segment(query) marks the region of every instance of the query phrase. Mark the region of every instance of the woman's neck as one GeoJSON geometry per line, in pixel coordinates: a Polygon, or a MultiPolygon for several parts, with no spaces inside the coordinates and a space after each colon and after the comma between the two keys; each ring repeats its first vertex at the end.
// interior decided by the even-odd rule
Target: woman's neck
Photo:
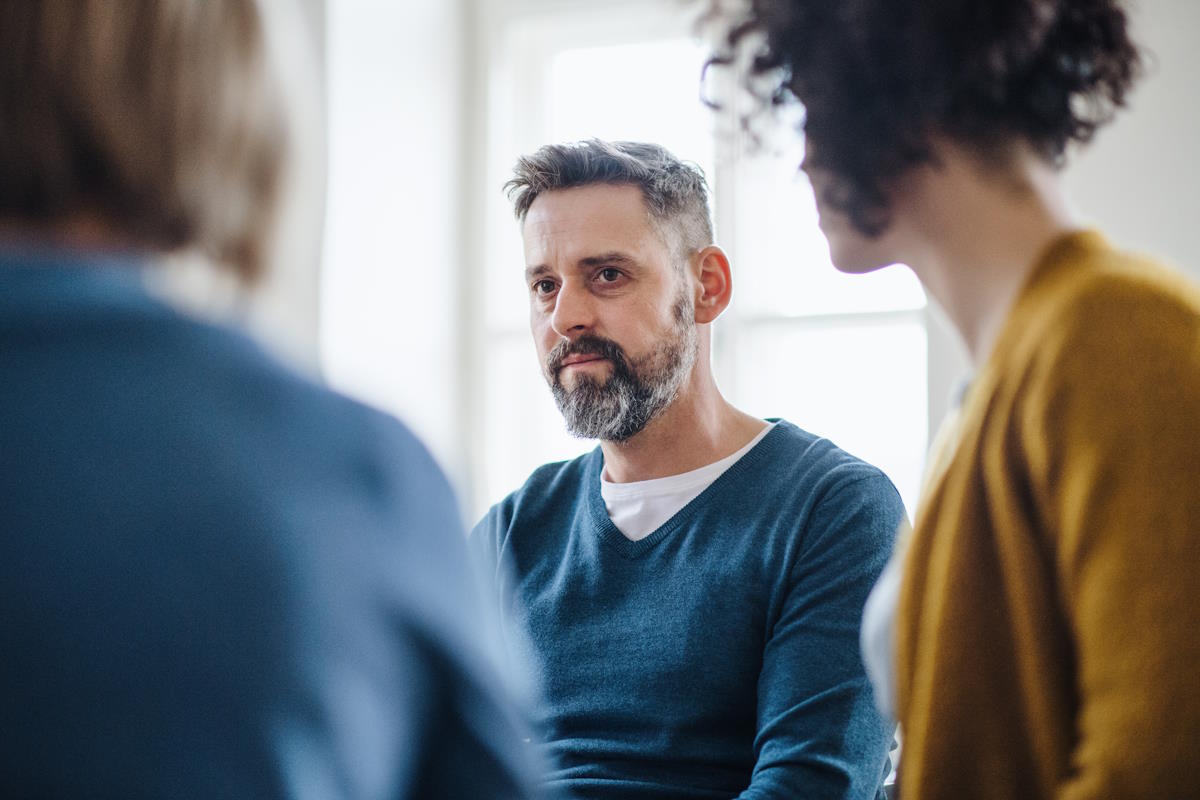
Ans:
{"type": "Polygon", "coordinates": [[[1057,171],[1043,160],[1030,153],[1017,153],[1002,168],[981,164],[977,157],[951,146],[940,153],[939,165],[920,168],[922,174],[912,182],[910,201],[901,212],[912,247],[906,261],[933,297],[940,303],[963,338],[973,362],[978,366],[987,360],[1017,298],[1043,254],[1054,241],[1079,227],[1066,200],[1057,171]]]}

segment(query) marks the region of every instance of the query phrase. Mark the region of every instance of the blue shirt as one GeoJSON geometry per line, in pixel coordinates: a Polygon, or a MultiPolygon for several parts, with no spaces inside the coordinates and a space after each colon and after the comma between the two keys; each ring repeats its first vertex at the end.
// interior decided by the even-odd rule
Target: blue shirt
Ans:
{"type": "Polygon", "coordinates": [[[866,595],[886,562],[904,510],[893,485],[880,471],[787,422],[780,422],[762,441],[659,529],[637,542],[625,538],[609,520],[600,494],[601,450],[568,462],[547,465],[535,471],[524,486],[491,509],[472,534],[496,574],[501,600],[539,659],[545,700],[538,723],[553,766],[547,782],[579,798],[873,798],[881,795],[893,725],[877,713],[858,650],[859,624],[866,595]]]}
{"type": "Polygon", "coordinates": [[[48,253],[0,255],[0,797],[307,798],[528,798],[533,777],[522,728],[480,636],[478,591],[469,576],[464,538],[449,487],[428,453],[400,423],[292,375],[238,334],[181,316],[143,291],[136,264],[48,253]]]}

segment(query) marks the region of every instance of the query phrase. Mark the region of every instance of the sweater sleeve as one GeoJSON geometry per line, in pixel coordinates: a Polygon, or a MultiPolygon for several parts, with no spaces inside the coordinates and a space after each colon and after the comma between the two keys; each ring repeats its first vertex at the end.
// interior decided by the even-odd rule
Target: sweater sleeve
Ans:
{"type": "Polygon", "coordinates": [[[1056,556],[1064,609],[1073,638],[1078,704],[1070,772],[1059,786],[1059,799],[1191,797],[1200,783],[1196,744],[1200,739],[1200,604],[1195,597],[1195,571],[1200,560],[1200,314],[1165,293],[1125,292],[1117,299],[1102,293],[1084,298],[1055,341],[1047,342],[1044,361],[1030,378],[1035,387],[1027,422],[1032,477],[1056,556]]]}
{"type": "Polygon", "coordinates": [[[782,609],[768,632],[759,684],[755,763],[750,786],[739,796],[744,800],[802,797],[863,799],[876,797],[887,769],[887,753],[894,726],[877,712],[859,652],[860,619],[867,594],[883,568],[904,515],[901,501],[890,481],[879,472],[834,486],[817,505],[803,533],[802,546],[790,573],[782,609]]]}

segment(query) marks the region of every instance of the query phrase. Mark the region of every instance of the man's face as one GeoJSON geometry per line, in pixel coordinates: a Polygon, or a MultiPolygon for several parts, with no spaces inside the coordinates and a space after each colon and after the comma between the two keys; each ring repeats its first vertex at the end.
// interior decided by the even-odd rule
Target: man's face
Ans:
{"type": "Polygon", "coordinates": [[[523,229],[532,330],[543,372],[571,433],[582,437],[621,442],[633,436],[677,397],[695,362],[698,342],[690,287],[659,230],[651,221],[638,186],[602,184],[547,192],[539,196],[528,210],[523,229]]]}

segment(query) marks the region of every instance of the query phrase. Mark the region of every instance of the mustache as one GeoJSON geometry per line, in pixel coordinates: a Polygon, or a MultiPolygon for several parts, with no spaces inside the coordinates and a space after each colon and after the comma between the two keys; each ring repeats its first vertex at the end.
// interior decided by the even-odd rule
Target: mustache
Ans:
{"type": "Polygon", "coordinates": [[[593,355],[610,360],[616,366],[627,366],[628,362],[623,349],[615,341],[592,335],[585,335],[573,340],[563,339],[551,350],[546,359],[549,372],[556,378],[563,367],[563,362],[567,357],[575,355],[593,355]]]}

